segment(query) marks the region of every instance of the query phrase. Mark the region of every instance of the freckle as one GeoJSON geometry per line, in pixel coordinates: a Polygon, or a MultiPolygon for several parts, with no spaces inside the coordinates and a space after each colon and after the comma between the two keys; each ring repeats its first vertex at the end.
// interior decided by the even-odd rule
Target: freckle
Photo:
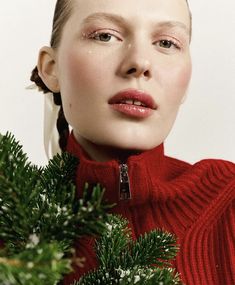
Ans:
{"type": "Polygon", "coordinates": [[[72,107],[72,104],[70,102],[69,106],[71,110],[72,107]]]}

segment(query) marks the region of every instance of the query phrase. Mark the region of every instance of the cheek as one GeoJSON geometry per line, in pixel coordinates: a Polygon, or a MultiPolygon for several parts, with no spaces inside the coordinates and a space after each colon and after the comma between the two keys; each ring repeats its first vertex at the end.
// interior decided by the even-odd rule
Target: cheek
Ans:
{"type": "Polygon", "coordinates": [[[188,87],[191,77],[192,72],[192,68],[191,61],[190,61],[186,64],[178,67],[178,70],[175,71],[175,76],[178,83],[178,87],[183,91],[185,90],[186,91],[188,87]]]}
{"type": "Polygon", "coordinates": [[[66,64],[67,68],[68,80],[70,80],[72,84],[72,86],[76,87],[76,86],[81,88],[84,85],[88,85],[95,73],[92,69],[90,63],[91,65],[91,63],[88,58],[84,58],[70,54],[68,56],[66,64]]]}
{"type": "Polygon", "coordinates": [[[164,90],[165,98],[168,102],[168,103],[173,105],[181,103],[182,98],[184,97],[186,92],[188,88],[189,82],[190,82],[192,69],[190,59],[186,62],[182,61],[182,63],[178,63],[171,66],[172,67],[166,68],[164,69],[161,75],[161,79],[160,79],[162,87],[164,90]]]}
{"type": "Polygon", "coordinates": [[[64,109],[67,118],[73,127],[77,124],[81,124],[83,120],[87,120],[87,116],[94,113],[97,105],[100,103],[101,97],[96,95],[102,92],[99,91],[104,91],[107,86],[107,76],[108,66],[104,64],[103,57],[95,52],[90,50],[86,51],[82,50],[79,54],[77,49],[71,50],[67,49],[62,53],[67,55],[60,58],[60,86],[64,109]]]}
{"type": "Polygon", "coordinates": [[[77,51],[72,51],[67,54],[66,62],[64,66],[66,66],[67,72],[67,80],[74,86],[80,89],[85,89],[84,92],[91,89],[95,89],[104,78],[104,74],[105,66],[103,58],[101,54],[98,54],[92,50],[87,50],[89,51],[83,52],[78,54],[77,51]]]}

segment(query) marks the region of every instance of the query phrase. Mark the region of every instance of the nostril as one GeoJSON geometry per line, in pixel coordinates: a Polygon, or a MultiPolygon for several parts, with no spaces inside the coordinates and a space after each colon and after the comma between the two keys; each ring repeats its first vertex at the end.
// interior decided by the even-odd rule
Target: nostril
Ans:
{"type": "Polygon", "coordinates": [[[128,70],[127,73],[127,74],[131,74],[136,72],[137,71],[136,68],[132,68],[128,70]]]}
{"type": "Polygon", "coordinates": [[[144,72],[144,76],[149,77],[150,73],[149,70],[148,70],[144,72]]]}

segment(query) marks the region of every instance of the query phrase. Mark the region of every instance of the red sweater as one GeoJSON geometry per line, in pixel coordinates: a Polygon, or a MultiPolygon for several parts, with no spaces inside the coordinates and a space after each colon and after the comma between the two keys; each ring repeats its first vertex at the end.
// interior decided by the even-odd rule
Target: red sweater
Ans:
{"type": "MultiPolygon", "coordinates": [[[[186,285],[235,285],[235,213],[234,209],[235,201],[235,164],[226,161],[207,159],[191,165],[182,161],[165,156],[163,144],[142,154],[130,156],[127,161],[131,192],[131,200],[120,200],[119,187],[120,173],[118,161],[114,160],[103,162],[92,161],[71,135],[68,144],[68,151],[81,159],[77,172],[77,188],[80,193],[84,187],[85,182],[92,183],[99,183],[106,188],[106,198],[111,203],[118,203],[112,212],[120,214],[128,219],[131,227],[134,239],[144,233],[156,228],[164,229],[176,235],[180,246],[180,250],[174,263],[176,270],[181,274],[181,278],[186,285]]],[[[74,268],[75,272],[65,278],[64,284],[70,284],[73,280],[78,278],[88,270],[97,266],[97,262],[93,250],[92,239],[84,238],[77,243],[78,256],[85,256],[87,260],[85,269],[74,268]]]]}

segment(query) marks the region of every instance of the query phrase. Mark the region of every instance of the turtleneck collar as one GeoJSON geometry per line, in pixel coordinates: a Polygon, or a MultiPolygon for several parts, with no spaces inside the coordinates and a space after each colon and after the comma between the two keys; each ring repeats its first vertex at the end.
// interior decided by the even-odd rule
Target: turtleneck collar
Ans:
{"type": "Polygon", "coordinates": [[[145,151],[139,154],[129,156],[126,161],[124,167],[128,166],[128,172],[130,191],[130,199],[121,199],[120,188],[120,180],[122,179],[120,176],[120,166],[123,162],[121,163],[117,160],[110,160],[106,162],[99,162],[92,160],[86,152],[76,140],[72,132],[68,138],[67,151],[79,158],[79,165],[77,171],[77,175],[76,182],[79,196],[83,190],[86,182],[90,185],[99,184],[106,189],[104,198],[110,203],[124,203],[129,205],[140,204],[144,203],[151,198],[151,190],[153,187],[155,181],[162,178],[164,174],[164,148],[163,144],[160,145],[151,150],[145,151]]]}

